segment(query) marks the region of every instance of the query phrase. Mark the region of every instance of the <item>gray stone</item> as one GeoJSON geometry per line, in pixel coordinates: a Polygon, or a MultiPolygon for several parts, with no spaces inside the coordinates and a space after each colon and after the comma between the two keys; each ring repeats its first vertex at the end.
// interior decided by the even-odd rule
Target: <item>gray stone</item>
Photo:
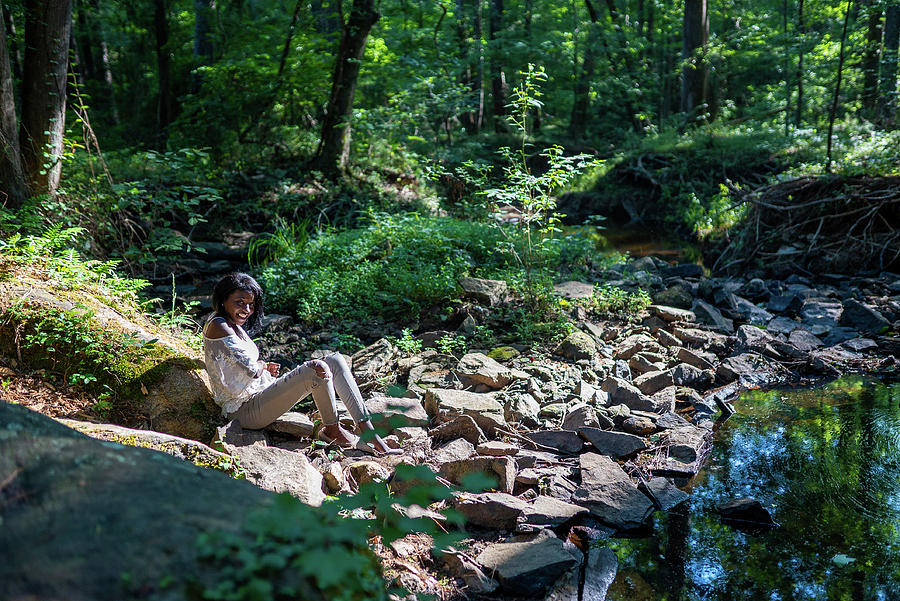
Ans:
{"type": "Polygon", "coordinates": [[[467,459],[475,453],[475,446],[470,442],[462,438],[458,438],[435,448],[434,450],[433,461],[439,464],[455,461],[467,459]]]}
{"type": "MultiPolygon", "coordinates": [[[[635,373],[642,375],[649,372],[662,371],[665,369],[665,364],[653,362],[645,353],[638,353],[630,358],[628,362],[628,367],[635,373]]],[[[630,382],[633,380],[630,378],[623,378],[630,382]]],[[[622,377],[617,375],[617,377],[622,377]]]]}
{"type": "Polygon", "coordinates": [[[800,314],[801,321],[805,325],[815,334],[825,334],[837,326],[843,309],[841,303],[835,302],[829,302],[813,299],[808,299],[804,303],[801,309],[800,314]]]}
{"type": "Polygon", "coordinates": [[[733,321],[724,317],[721,312],[715,307],[700,299],[695,299],[692,310],[696,315],[698,322],[707,324],[719,331],[728,334],[734,332],[734,328],[733,321]]]}
{"type": "Polygon", "coordinates": [[[685,463],[691,463],[697,460],[710,444],[710,434],[707,430],[691,425],[679,427],[666,431],[660,435],[660,445],[667,445],[667,451],[669,456],[685,463]]]}
{"type": "Polygon", "coordinates": [[[349,473],[357,484],[361,486],[374,482],[385,482],[389,480],[391,476],[391,471],[377,462],[370,460],[359,460],[351,463],[347,468],[349,473]]]}
{"type": "Polygon", "coordinates": [[[528,503],[514,496],[504,493],[487,492],[478,494],[464,493],[456,497],[453,504],[455,509],[465,518],[467,525],[503,530],[514,530],[523,514],[529,508],[528,503]]]}
{"type": "Polygon", "coordinates": [[[879,312],[873,308],[854,299],[849,299],[843,303],[843,311],[839,320],[838,325],[854,329],[865,335],[877,335],[883,333],[891,328],[891,323],[879,312]]]}
{"type": "Polygon", "coordinates": [[[658,430],[655,422],[649,418],[644,416],[629,416],[621,421],[620,428],[624,432],[638,436],[648,436],[658,430]]]}
{"type": "Polygon", "coordinates": [[[352,356],[352,372],[361,390],[365,391],[374,387],[382,376],[385,376],[394,369],[399,352],[386,338],[382,338],[371,345],[359,351],[352,356]]]}
{"type": "Polygon", "coordinates": [[[789,333],[787,342],[802,352],[807,353],[824,346],[824,343],[818,338],[804,328],[798,328],[789,333]]]}
{"type": "Polygon", "coordinates": [[[659,344],[666,348],[670,348],[675,347],[680,345],[681,341],[676,337],[672,334],[665,330],[660,330],[655,333],[657,341],[658,339],[659,344]]]}
{"type": "Polygon", "coordinates": [[[366,401],[366,406],[372,417],[373,424],[377,427],[385,428],[392,430],[396,428],[405,427],[427,426],[429,422],[429,416],[420,402],[416,399],[392,397],[376,396],[366,401]]]}
{"type": "Polygon", "coordinates": [[[434,443],[462,438],[466,440],[473,445],[479,444],[487,439],[484,433],[472,417],[466,415],[462,415],[440,425],[428,432],[434,443]]]}
{"type": "Polygon", "coordinates": [[[484,568],[485,572],[500,582],[502,590],[511,595],[518,595],[526,597],[543,597],[561,576],[579,563],[573,555],[564,549],[563,542],[554,536],[540,537],[532,542],[519,542],[494,544],[487,547],[478,555],[477,560],[484,568]]]}
{"type": "Polygon", "coordinates": [[[658,352],[662,350],[658,342],[651,337],[645,334],[637,334],[626,337],[617,347],[614,356],[618,359],[628,360],[634,355],[642,351],[658,352]]]}
{"type": "Polygon", "coordinates": [[[267,427],[267,429],[299,438],[312,438],[315,426],[312,421],[307,415],[302,413],[289,411],[283,414],[267,427]]]}
{"type": "Polygon", "coordinates": [[[580,452],[583,446],[583,442],[576,432],[565,430],[543,430],[539,431],[529,432],[525,434],[527,438],[542,446],[551,448],[562,454],[574,454],[580,452]]]}
{"type": "Polygon", "coordinates": [[[713,369],[713,363],[716,359],[714,355],[700,351],[692,350],[683,347],[679,347],[676,352],[676,360],[686,363],[701,370],[713,369]]]}
{"type": "Polygon", "coordinates": [[[732,357],[727,358],[717,367],[716,376],[721,383],[726,384],[738,380],[747,388],[761,387],[775,382],[786,375],[786,370],[780,365],[771,361],[760,355],[753,353],[745,353],[732,357]]]}
{"type": "Polygon", "coordinates": [[[623,359],[618,359],[614,361],[611,375],[622,379],[630,383],[632,380],[632,373],[629,365],[623,359]]]}
{"type": "Polygon", "coordinates": [[[692,322],[696,320],[696,316],[692,311],[663,305],[658,305],[654,304],[649,306],[648,309],[654,314],[666,322],[692,322]]]}
{"type": "Polygon", "coordinates": [[[464,292],[464,296],[486,305],[491,306],[495,306],[501,304],[505,297],[508,289],[507,282],[500,280],[492,280],[464,277],[459,279],[458,282],[464,292]]]}
{"type": "Polygon", "coordinates": [[[654,303],[658,304],[687,310],[691,308],[694,298],[692,294],[681,285],[675,284],[657,293],[652,296],[654,303]]]}
{"type": "Polygon", "coordinates": [[[655,477],[646,482],[642,482],[639,487],[642,491],[650,497],[657,509],[667,511],[688,499],[690,495],[679,489],[672,484],[666,479],[661,477],[655,477]]]}
{"type": "Polygon", "coordinates": [[[572,502],[588,508],[591,513],[607,524],[622,529],[638,528],[650,515],[654,507],[647,496],[641,493],[621,467],[614,461],[608,457],[593,453],[584,453],[580,457],[582,484],[572,495],[572,502]]]}
{"type": "Polygon", "coordinates": [[[579,330],[575,330],[568,335],[559,345],[554,352],[557,354],[572,360],[591,359],[595,357],[599,351],[598,345],[590,336],[579,330]]]}
{"type": "Polygon", "coordinates": [[[853,352],[858,353],[873,351],[878,348],[878,344],[873,340],[866,338],[855,338],[844,342],[840,345],[853,352]]]}
{"type": "Polygon", "coordinates": [[[633,385],[646,395],[652,395],[662,389],[674,385],[673,374],[671,371],[655,371],[643,374],[633,380],[633,385]]]}
{"type": "Polygon", "coordinates": [[[773,314],[759,307],[747,299],[735,295],[736,307],[737,313],[741,315],[748,323],[755,325],[765,325],[774,317],[773,314]]]}
{"type": "Polygon", "coordinates": [[[463,385],[467,387],[482,384],[493,390],[503,388],[513,380],[513,375],[510,369],[481,353],[468,353],[462,357],[454,371],[463,385]]]}
{"type": "Polygon", "coordinates": [[[651,396],[656,408],[655,411],[658,413],[663,413],[673,411],[675,407],[677,386],[669,386],[658,391],[651,396]]]}
{"type": "Polygon", "coordinates": [[[669,412],[659,416],[655,422],[657,427],[661,429],[670,429],[688,426],[692,424],[679,415],[673,412],[669,412]]]}
{"type": "Polygon", "coordinates": [[[518,454],[520,450],[517,446],[500,441],[488,441],[477,446],[476,450],[480,455],[497,456],[512,456],[518,454]]]}
{"type": "Polygon", "coordinates": [[[712,383],[711,371],[707,370],[701,370],[693,366],[686,363],[679,363],[672,371],[672,375],[673,383],[678,386],[683,386],[700,389],[704,389],[712,383]]]}
{"type": "Polygon", "coordinates": [[[626,457],[647,448],[646,442],[638,436],[621,432],[613,432],[601,430],[597,428],[592,428],[587,427],[579,429],[578,434],[587,441],[592,444],[598,453],[618,459],[622,457],[626,457]]]}
{"type": "Polygon", "coordinates": [[[425,409],[428,415],[434,419],[439,415],[446,419],[451,419],[461,415],[467,415],[473,418],[481,429],[492,434],[497,427],[505,428],[507,425],[504,416],[504,409],[492,394],[481,394],[464,391],[432,388],[426,391],[425,402],[425,409]]]}
{"type": "Polygon", "coordinates": [[[562,422],[561,429],[565,430],[576,431],[582,427],[600,427],[599,419],[595,410],[591,407],[584,403],[578,403],[569,407],[562,422]]]}
{"type": "Polygon", "coordinates": [[[623,404],[632,409],[647,411],[655,411],[660,408],[658,403],[627,382],[618,378],[612,377],[608,377],[603,384],[603,390],[609,394],[611,404],[623,404]]]}
{"type": "Polygon", "coordinates": [[[325,499],[322,483],[322,476],[310,463],[304,454],[273,447],[264,447],[256,445],[236,447],[225,445],[226,451],[238,458],[248,481],[264,489],[279,493],[286,492],[308,505],[319,506],[325,499]]]}
{"type": "Polygon", "coordinates": [[[608,548],[591,546],[588,551],[588,556],[584,580],[579,601],[606,601],[609,589],[616,577],[618,568],[618,560],[614,551],[608,548]]]}
{"type": "Polygon", "coordinates": [[[519,528],[521,532],[523,524],[533,527],[556,527],[573,519],[577,516],[588,512],[585,508],[545,495],[539,495],[527,506],[523,512],[519,528]]]}
{"type": "Polygon", "coordinates": [[[701,278],[703,275],[703,268],[701,265],[694,263],[683,263],[660,268],[660,273],[663,277],[692,278],[701,278]]]}
{"type": "Polygon", "coordinates": [[[794,294],[786,295],[772,295],[767,302],[767,309],[774,313],[781,313],[790,316],[797,315],[802,308],[804,300],[800,295],[794,294]]]}
{"type": "Polygon", "coordinates": [[[532,394],[526,393],[507,393],[504,403],[504,417],[509,422],[521,422],[524,420],[537,420],[541,408],[539,403],[532,394]]]}
{"type": "Polygon", "coordinates": [[[266,313],[263,318],[261,324],[264,332],[279,332],[289,329],[293,323],[293,319],[288,315],[270,314],[266,313]]]}
{"type": "Polygon", "coordinates": [[[684,328],[674,327],[671,332],[677,339],[683,343],[699,347],[705,347],[717,353],[728,347],[728,337],[723,335],[697,328],[684,328]]]}
{"type": "Polygon", "coordinates": [[[480,565],[472,558],[466,554],[455,550],[451,548],[438,551],[438,557],[441,562],[449,571],[452,576],[462,579],[465,585],[465,590],[474,594],[490,594],[499,587],[499,583],[485,575],[480,565]]]}
{"type": "Polygon", "coordinates": [[[802,324],[796,320],[785,317],[776,317],[770,321],[766,327],[767,332],[774,335],[781,334],[788,334],[799,328],[803,328],[802,324]]]}
{"type": "Polygon", "coordinates": [[[777,525],[772,518],[770,512],[762,506],[758,500],[748,497],[742,497],[727,502],[717,507],[717,510],[725,521],[740,522],[750,525],[769,526],[773,526],[777,525]]]}
{"type": "Polygon", "coordinates": [[[515,460],[508,457],[472,457],[472,458],[445,463],[440,466],[439,474],[446,479],[456,484],[461,484],[464,477],[471,473],[484,473],[499,481],[495,489],[509,494],[513,492],[517,467],[515,460]]]}

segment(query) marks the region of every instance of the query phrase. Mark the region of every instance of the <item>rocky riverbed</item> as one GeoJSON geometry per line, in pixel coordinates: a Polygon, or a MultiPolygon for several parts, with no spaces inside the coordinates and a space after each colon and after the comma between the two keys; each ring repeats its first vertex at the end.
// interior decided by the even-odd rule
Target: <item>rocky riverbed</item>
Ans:
{"type": "MultiPolygon", "coordinates": [[[[503,282],[465,279],[466,301],[446,320],[415,334],[423,349],[413,354],[402,351],[384,337],[348,358],[390,445],[403,450],[399,456],[375,457],[313,445],[315,413],[290,412],[264,431],[245,431],[233,422],[218,431],[223,458],[236,457],[247,479],[268,490],[286,491],[311,504],[320,504],[326,496],[352,492],[361,484],[379,480],[396,489],[393,474],[399,463],[428,465],[446,485],[459,484],[469,472],[488,473],[496,483],[491,491],[461,493],[431,509],[453,508],[463,516],[466,539],[454,549],[431,553],[428,538],[413,534],[380,550],[390,574],[410,591],[501,598],[603,599],[617,568],[613,553],[591,547],[590,541],[644,528],[654,511],[671,509],[689,497],[681,489],[697,471],[708,453],[717,421],[728,417],[730,401],[743,389],[781,385],[854,371],[893,370],[900,340],[895,333],[900,315],[900,276],[886,273],[873,277],[824,276],[816,282],[796,275],[783,280],[709,278],[694,264],[670,265],[650,256],[612,267],[605,275],[608,285],[651,293],[654,304],[631,320],[593,315],[585,308],[595,289],[594,283],[565,282],[556,291],[571,302],[576,328],[554,349],[518,345],[470,350],[460,356],[440,353],[436,342],[453,330],[464,333],[491,319],[510,298],[503,282]]],[[[315,354],[307,331],[284,316],[269,315],[260,344],[264,354],[289,366],[315,354]]],[[[330,336],[322,331],[312,338],[327,345],[330,336]]],[[[103,427],[79,428],[101,437],[103,427]]]]}

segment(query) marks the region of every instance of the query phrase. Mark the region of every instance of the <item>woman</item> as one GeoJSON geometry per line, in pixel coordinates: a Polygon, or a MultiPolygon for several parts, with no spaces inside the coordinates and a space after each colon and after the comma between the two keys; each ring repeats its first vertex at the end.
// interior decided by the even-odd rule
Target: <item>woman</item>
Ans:
{"type": "Polygon", "coordinates": [[[225,276],[216,284],[212,296],[213,315],[203,329],[204,356],[212,387],[214,399],[228,419],[237,419],[244,428],[255,429],[264,428],[293,407],[300,400],[311,393],[325,425],[319,434],[320,439],[348,448],[354,447],[367,452],[384,453],[394,452],[376,435],[361,394],[346,362],[340,354],[335,353],[320,360],[310,360],[279,378],[280,365],[259,360],[259,350],[247,333],[257,327],[263,315],[263,291],[251,276],[241,273],[232,273],[225,276]],[[358,432],[372,431],[370,445],[339,425],[336,406],[336,393],[340,396],[357,426],[358,432]]]}

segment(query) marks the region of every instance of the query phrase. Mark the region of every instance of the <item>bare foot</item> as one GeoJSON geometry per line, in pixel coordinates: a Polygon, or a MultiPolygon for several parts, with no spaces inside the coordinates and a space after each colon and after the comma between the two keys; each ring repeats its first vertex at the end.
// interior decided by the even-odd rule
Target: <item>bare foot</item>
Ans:
{"type": "Polygon", "coordinates": [[[345,429],[339,424],[323,426],[323,431],[326,437],[339,445],[346,446],[355,444],[357,437],[345,429]]]}

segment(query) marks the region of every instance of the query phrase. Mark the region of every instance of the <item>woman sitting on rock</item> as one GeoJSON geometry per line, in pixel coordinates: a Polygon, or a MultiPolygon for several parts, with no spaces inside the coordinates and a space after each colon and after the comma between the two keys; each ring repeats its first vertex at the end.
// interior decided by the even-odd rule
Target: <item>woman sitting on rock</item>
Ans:
{"type": "Polygon", "coordinates": [[[325,424],[319,434],[320,439],[347,448],[353,447],[371,453],[393,452],[373,431],[371,445],[343,428],[339,423],[336,405],[336,393],[340,396],[360,432],[374,430],[360,391],[345,360],[338,352],[319,360],[310,360],[279,378],[280,365],[259,360],[259,349],[247,334],[258,326],[263,314],[263,291],[255,279],[245,273],[232,273],[223,277],[215,286],[212,296],[213,314],[203,329],[203,342],[205,362],[210,378],[214,399],[228,419],[239,421],[243,427],[251,429],[264,428],[293,407],[298,401],[311,394],[325,424]]]}

